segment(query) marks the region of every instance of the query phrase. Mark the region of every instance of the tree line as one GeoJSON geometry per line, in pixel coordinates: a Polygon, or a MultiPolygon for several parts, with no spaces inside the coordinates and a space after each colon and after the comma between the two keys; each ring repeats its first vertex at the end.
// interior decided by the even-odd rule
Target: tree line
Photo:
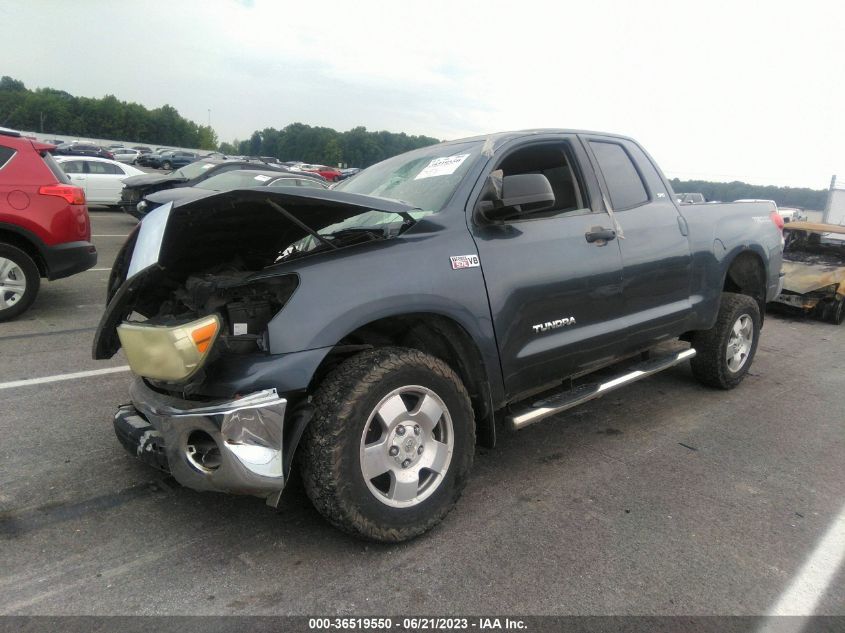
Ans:
{"type": "Polygon", "coordinates": [[[217,148],[218,139],[212,127],[200,125],[183,117],[170,105],[149,109],[139,104],[121,101],[111,94],[101,98],[76,97],[64,91],[51,88],[27,89],[23,82],[4,75],[0,80],[0,126],[49,134],[95,138],[118,139],[132,142],[213,150],[217,148]]]}
{"type": "MultiPolygon", "coordinates": [[[[136,103],[121,101],[111,94],[101,98],[76,97],[64,91],[51,88],[27,89],[23,82],[3,75],[0,79],[0,126],[51,134],[95,138],[108,138],[150,144],[215,150],[234,155],[273,156],[283,161],[292,160],[331,165],[340,164],[364,168],[395,155],[439,142],[436,138],[383,131],[370,131],[360,126],[340,133],[332,128],[293,123],[281,129],[269,128],[255,131],[249,139],[220,143],[213,129],[182,117],[176,109],[169,105],[151,109],[136,103]]],[[[730,201],[745,198],[772,199],[780,206],[793,206],[816,210],[824,209],[827,190],[753,185],[737,181],[727,183],[696,180],[684,180],[671,179],[675,192],[700,192],[709,200],[730,201]]]]}
{"type": "Polygon", "coordinates": [[[158,145],[215,150],[234,155],[272,156],[282,160],[300,160],[311,163],[365,167],[400,153],[439,142],[436,138],[383,131],[369,131],[360,126],[342,133],[328,127],[314,127],[301,123],[293,123],[279,130],[271,127],[256,131],[246,140],[218,144],[217,135],[210,126],[203,126],[183,117],[170,105],[150,109],[137,103],[122,101],[111,95],[100,98],[76,97],[64,91],[51,88],[28,89],[23,82],[4,75],[0,80],[0,126],[49,134],[87,138],[103,138],[158,145]]]}
{"type": "Polygon", "coordinates": [[[332,165],[343,165],[363,168],[404,152],[437,143],[438,139],[426,136],[415,136],[384,131],[369,131],[360,126],[344,132],[339,132],[331,128],[310,126],[302,123],[292,123],[281,129],[269,128],[254,132],[249,139],[220,144],[220,151],[227,154],[263,156],[274,156],[282,161],[299,160],[309,163],[332,165]]]}
{"type": "Polygon", "coordinates": [[[778,206],[789,207],[797,207],[813,210],[823,210],[826,204],[827,190],[816,190],[808,188],[800,188],[752,185],[744,182],[736,181],[726,183],[697,180],[681,180],[674,178],[670,180],[675,193],[682,193],[695,192],[703,194],[706,200],[727,202],[739,199],[758,199],[773,200],[778,206]]]}

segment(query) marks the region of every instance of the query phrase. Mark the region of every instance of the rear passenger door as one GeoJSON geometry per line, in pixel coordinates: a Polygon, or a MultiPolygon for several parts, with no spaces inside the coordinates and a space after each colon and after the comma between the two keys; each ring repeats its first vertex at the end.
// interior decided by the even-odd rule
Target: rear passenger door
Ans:
{"type": "Polygon", "coordinates": [[[691,257],[686,223],[671,199],[671,195],[652,161],[634,141],[615,137],[587,136],[583,138],[591,154],[606,199],[624,236],[618,239],[623,265],[623,309],[627,323],[626,350],[632,351],[685,332],[691,312],[691,257]]]}
{"type": "Polygon", "coordinates": [[[86,193],[92,202],[114,205],[119,203],[123,186],[122,180],[126,175],[122,168],[115,164],[111,163],[90,160],[86,162],[87,171],[87,188],[86,193]]]}
{"type": "Polygon", "coordinates": [[[84,190],[87,199],[91,198],[87,187],[85,168],[85,161],[81,160],[62,160],[60,164],[61,169],[66,173],[73,184],[80,187],[84,190]]]}

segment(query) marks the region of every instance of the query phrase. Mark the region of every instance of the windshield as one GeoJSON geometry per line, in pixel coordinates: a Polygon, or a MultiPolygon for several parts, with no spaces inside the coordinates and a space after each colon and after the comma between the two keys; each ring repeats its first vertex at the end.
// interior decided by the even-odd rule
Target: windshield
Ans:
{"type": "Polygon", "coordinates": [[[410,226],[416,220],[431,213],[430,211],[413,211],[404,216],[397,213],[370,210],[321,229],[317,233],[324,239],[320,240],[313,236],[307,236],[295,242],[282,251],[279,261],[285,260],[297,255],[303,255],[319,249],[331,248],[323,240],[333,243],[338,247],[373,239],[382,239],[398,235],[410,226]]]}
{"type": "Polygon", "coordinates": [[[217,165],[218,163],[200,161],[196,162],[190,163],[172,173],[175,176],[179,176],[188,180],[195,178],[204,173],[209,169],[217,165]]]}
{"type": "Polygon", "coordinates": [[[351,179],[344,181],[333,187],[337,190],[397,200],[431,213],[440,211],[450,199],[461,180],[481,153],[482,141],[442,144],[420,149],[393,157],[364,170],[351,179]]]}

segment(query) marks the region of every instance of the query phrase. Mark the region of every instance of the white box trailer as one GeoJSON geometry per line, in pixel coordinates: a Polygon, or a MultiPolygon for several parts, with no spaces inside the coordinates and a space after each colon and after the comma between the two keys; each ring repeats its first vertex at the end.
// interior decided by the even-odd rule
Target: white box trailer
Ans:
{"type": "Polygon", "coordinates": [[[841,184],[837,182],[837,178],[834,174],[831,181],[823,217],[822,222],[828,224],[841,225],[845,225],[845,182],[841,184]]]}

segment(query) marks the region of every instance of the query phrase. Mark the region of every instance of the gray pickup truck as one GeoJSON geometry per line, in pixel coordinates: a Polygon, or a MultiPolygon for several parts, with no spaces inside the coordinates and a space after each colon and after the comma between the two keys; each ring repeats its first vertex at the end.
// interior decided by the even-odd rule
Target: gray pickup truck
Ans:
{"type": "Polygon", "coordinates": [[[765,304],[779,294],[782,243],[780,218],[758,203],[678,206],[672,189],[654,162],[633,139],[606,134],[559,130],[532,130],[447,142],[390,158],[327,190],[292,187],[243,189],[162,205],[147,216],[123,246],[110,275],[107,306],[94,340],[94,358],[110,358],[122,347],[132,369],[131,404],[119,407],[114,422],[118,438],[129,451],[193,489],[256,495],[275,506],[295,464],[314,505],[335,526],[370,540],[399,541],[419,535],[439,522],[452,509],[469,477],[476,442],[492,447],[499,425],[518,429],[690,359],[693,375],[706,385],[727,390],[739,384],[751,365],[759,339],[765,304]]]}

